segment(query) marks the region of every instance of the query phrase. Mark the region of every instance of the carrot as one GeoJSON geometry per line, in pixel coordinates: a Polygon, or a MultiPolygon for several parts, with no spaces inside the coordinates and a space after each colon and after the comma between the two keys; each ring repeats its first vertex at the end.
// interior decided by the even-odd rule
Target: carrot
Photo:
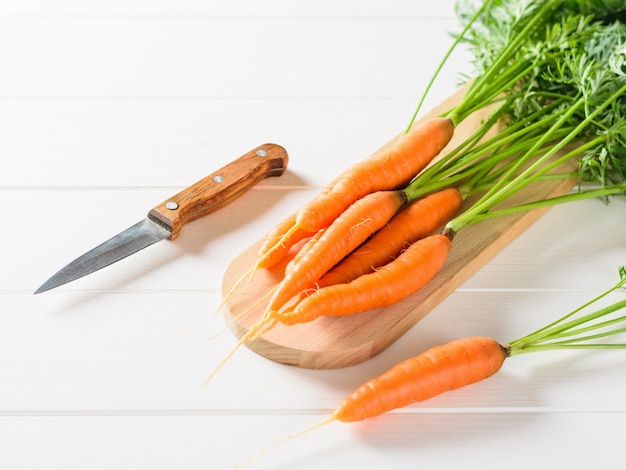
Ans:
{"type": "Polygon", "coordinates": [[[331,183],[330,187],[299,210],[296,217],[296,225],[306,231],[315,231],[328,225],[351,204],[365,195],[376,191],[396,189],[405,185],[433,160],[451,140],[455,127],[449,118],[432,118],[416,126],[407,132],[397,137],[392,143],[370,157],[345,171],[331,183]]]}
{"type": "Polygon", "coordinates": [[[418,291],[439,271],[445,262],[451,245],[450,239],[441,233],[416,241],[395,260],[372,273],[365,274],[348,283],[334,285],[321,288],[298,302],[292,309],[274,312],[273,318],[287,325],[312,321],[321,316],[341,316],[353,314],[376,308],[390,305],[418,291]]]}
{"type": "Polygon", "coordinates": [[[294,256],[286,266],[284,272],[285,273],[290,273],[299,266],[305,256],[320,240],[324,235],[326,231],[325,229],[321,229],[306,241],[295,254],[294,256]]]}
{"type": "Polygon", "coordinates": [[[262,242],[261,246],[259,250],[259,256],[262,256],[276,244],[277,240],[279,240],[287,233],[290,228],[294,225],[297,213],[293,213],[285,219],[272,228],[265,236],[262,242]]]}
{"type": "Polygon", "coordinates": [[[390,262],[401,253],[401,251],[414,242],[433,233],[451,219],[460,208],[463,201],[463,197],[459,190],[454,187],[449,187],[414,201],[396,215],[389,223],[320,279],[316,284],[318,288],[336,284],[347,283],[390,262]]]}
{"type": "Polygon", "coordinates": [[[333,414],[332,418],[345,422],[359,421],[374,417],[391,410],[406,406],[414,402],[426,400],[447,391],[457,389],[485,379],[496,373],[501,367],[507,355],[505,348],[496,341],[490,338],[475,336],[452,341],[446,344],[436,346],[414,357],[399,363],[381,375],[363,384],[341,402],[333,414]]]}
{"type": "Polygon", "coordinates": [[[310,232],[299,229],[295,224],[296,212],[274,227],[264,238],[258,253],[256,264],[256,269],[269,268],[280,262],[285,256],[292,246],[308,237],[312,236],[316,232],[310,232]]]}
{"type": "Polygon", "coordinates": [[[402,191],[380,191],[366,195],[354,203],[333,222],[309,248],[300,250],[298,254],[286,267],[284,276],[273,295],[268,306],[268,311],[274,311],[279,309],[294,296],[315,282],[337,263],[388,222],[406,202],[406,197],[402,191]]]}
{"type": "Polygon", "coordinates": [[[405,133],[400,135],[391,143],[368,158],[352,166],[333,179],[324,190],[295,213],[289,216],[276,226],[266,235],[258,255],[261,259],[271,250],[277,250],[273,258],[278,263],[281,254],[286,254],[293,243],[299,240],[295,233],[314,233],[328,225],[352,204],[369,193],[396,189],[402,187],[411,180],[434,159],[450,141],[454,132],[454,124],[447,118],[433,118],[415,126],[405,133]]]}

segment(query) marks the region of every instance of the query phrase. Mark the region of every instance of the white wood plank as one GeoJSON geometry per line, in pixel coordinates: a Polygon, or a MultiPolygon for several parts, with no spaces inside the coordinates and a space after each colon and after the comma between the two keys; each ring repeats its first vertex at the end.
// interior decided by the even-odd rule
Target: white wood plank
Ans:
{"type": "MultiPolygon", "coordinates": [[[[304,370],[273,363],[242,347],[205,388],[204,379],[235,345],[235,338],[228,332],[208,340],[225,327],[221,318],[213,316],[221,297],[215,293],[152,290],[125,292],[53,292],[47,297],[13,293],[1,294],[4,327],[0,330],[1,360],[0,413],[100,413],[137,411],[155,413],[175,411],[193,413],[280,410],[280,414],[300,410],[324,410],[335,407],[342,398],[363,382],[381,373],[396,363],[428,348],[455,338],[479,334],[493,337],[504,343],[525,335],[567,313],[600,292],[457,292],[450,297],[389,349],[366,363],[340,370],[304,370]],[[277,385],[289,390],[289,394],[277,393],[277,385]]],[[[547,412],[574,410],[623,410],[623,394],[626,378],[622,372],[624,353],[618,350],[597,352],[547,352],[515,357],[508,360],[499,374],[486,381],[412,407],[417,410],[542,410],[547,412]]]]}
{"type": "MultiPolygon", "coordinates": [[[[419,60],[402,64],[402,73],[389,73],[400,66],[387,48],[397,50],[398,57],[413,56],[416,43],[429,42],[434,35],[442,45],[452,43],[447,33],[455,27],[450,21],[427,22],[422,19],[389,22],[336,20],[314,17],[298,20],[209,19],[127,19],[109,16],[101,18],[0,18],[0,55],[6,63],[16,63],[0,76],[0,122],[7,131],[0,136],[0,145],[14,164],[0,178],[0,186],[83,186],[187,184],[204,168],[208,157],[227,161],[233,154],[265,141],[278,141],[294,154],[293,169],[316,187],[327,182],[329,176],[321,171],[326,162],[344,161],[344,167],[366,156],[403,129],[441,55],[428,51],[419,60]]],[[[452,65],[450,73],[442,74],[424,109],[438,102],[455,88],[459,70],[452,65]]],[[[462,54],[455,63],[463,63],[462,54]]]]}
{"type": "Polygon", "coordinates": [[[328,16],[335,18],[375,17],[380,18],[411,18],[428,19],[452,16],[455,0],[441,0],[434,2],[426,8],[416,8],[415,4],[408,0],[398,0],[384,2],[379,0],[323,0],[307,3],[299,2],[295,3],[288,0],[272,0],[261,2],[250,0],[235,0],[227,2],[192,0],[177,1],[165,0],[153,0],[149,2],[134,1],[83,2],[75,0],[57,0],[53,2],[42,0],[28,0],[21,2],[3,2],[0,6],[0,16],[120,16],[131,17],[154,16],[171,18],[179,16],[200,17],[204,16],[215,17],[253,17],[257,18],[278,17],[328,16]]]}
{"type": "MultiPolygon", "coordinates": [[[[616,468],[624,461],[621,446],[626,417],[623,411],[608,415],[603,413],[462,413],[458,414],[420,413],[390,415],[367,425],[350,425],[335,423],[273,449],[245,468],[256,469],[338,469],[350,467],[412,469],[417,465],[434,470],[455,468],[463,461],[463,468],[478,469],[487,467],[520,470],[537,466],[539,461],[565,468],[616,468]]],[[[129,468],[184,468],[188,469],[231,468],[274,441],[319,421],[323,414],[294,416],[236,415],[185,416],[0,417],[0,433],[4,446],[0,461],[3,468],[30,470],[42,468],[90,469],[129,468]]]]}
{"type": "Polygon", "coordinates": [[[183,98],[199,97],[224,98],[238,97],[249,98],[344,98],[416,96],[442,57],[427,50],[420,58],[399,66],[398,57],[414,57],[416,45],[436,41],[449,45],[452,41],[448,34],[456,27],[454,20],[409,20],[381,22],[373,19],[355,21],[309,18],[255,20],[246,18],[193,19],[185,18],[132,19],[115,17],[95,18],[0,18],[0,58],[16,66],[5,69],[0,82],[0,96],[37,97],[123,97],[146,98],[156,97],[183,98]]]}
{"type": "Polygon", "coordinates": [[[324,186],[332,176],[329,169],[342,168],[368,156],[402,130],[407,124],[416,103],[416,99],[276,99],[140,99],[55,98],[51,99],[0,99],[0,123],[5,130],[0,136],[0,146],[13,164],[0,173],[0,187],[16,188],[113,187],[184,187],[252,148],[266,142],[273,142],[284,146],[290,155],[289,171],[283,177],[272,179],[270,184],[280,186],[324,186]]]}

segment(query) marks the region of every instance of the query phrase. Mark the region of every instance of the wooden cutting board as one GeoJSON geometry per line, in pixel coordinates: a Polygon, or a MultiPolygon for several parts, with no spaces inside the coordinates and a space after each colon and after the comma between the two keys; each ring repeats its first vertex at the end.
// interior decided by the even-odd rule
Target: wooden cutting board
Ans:
{"type": "MultiPolygon", "coordinates": [[[[245,345],[257,353],[273,361],[305,368],[324,369],[345,367],[362,362],[380,353],[399,338],[500,251],[542,215],[548,209],[541,209],[486,220],[465,228],[455,237],[449,257],[444,267],[429,284],[414,295],[389,307],[376,309],[350,316],[320,318],[311,323],[291,326],[278,325],[261,337],[245,345]]],[[[265,307],[265,302],[244,315],[237,316],[263,296],[281,279],[287,261],[272,269],[257,272],[250,282],[238,288],[227,299],[223,311],[224,319],[237,338],[241,338],[260,317],[265,307]]],[[[530,201],[565,194],[575,185],[577,179],[542,182],[518,193],[508,202],[510,206],[530,201]]],[[[231,290],[237,279],[253,265],[260,241],[235,258],[225,272],[221,289],[224,295],[231,290]]],[[[483,111],[472,116],[456,128],[454,138],[446,149],[452,149],[473,132],[488,112],[483,111]]],[[[460,89],[421,119],[427,118],[448,109],[462,97],[465,89],[460,89]]]]}

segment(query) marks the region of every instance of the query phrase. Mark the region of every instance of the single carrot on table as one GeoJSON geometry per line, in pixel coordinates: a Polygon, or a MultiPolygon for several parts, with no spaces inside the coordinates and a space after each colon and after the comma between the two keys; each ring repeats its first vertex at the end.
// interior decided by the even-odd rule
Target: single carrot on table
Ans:
{"type": "Polygon", "coordinates": [[[444,392],[460,388],[485,379],[499,371],[508,355],[507,349],[491,338],[475,336],[451,341],[443,345],[436,346],[414,357],[401,362],[383,374],[363,384],[342,401],[330,418],[345,422],[360,421],[380,415],[391,410],[407,406],[415,402],[427,400],[444,392]]]}

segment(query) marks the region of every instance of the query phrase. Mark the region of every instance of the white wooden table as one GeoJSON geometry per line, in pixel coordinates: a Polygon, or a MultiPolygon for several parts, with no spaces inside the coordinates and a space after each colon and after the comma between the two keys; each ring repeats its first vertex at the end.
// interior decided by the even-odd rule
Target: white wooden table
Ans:
{"type": "MultiPolygon", "coordinates": [[[[206,388],[204,378],[236,342],[229,332],[209,341],[224,325],[213,313],[221,300],[221,276],[232,259],[278,221],[316,193],[335,173],[384,144],[405,126],[426,83],[457,29],[452,0],[424,2],[359,0],[292,2],[286,0],[81,2],[79,0],[0,2],[0,200],[2,204],[0,295],[0,468],[5,469],[213,469],[230,468],[280,438],[322,420],[356,385],[426,347],[469,334],[490,335],[506,343],[581,304],[617,281],[617,267],[626,262],[626,203],[590,201],[554,208],[481,270],[397,343],[371,361],[343,370],[314,371],[282,366],[242,348],[206,388]],[[289,171],[282,177],[264,181],[225,210],[189,225],[176,242],[163,242],[84,279],[34,297],[33,290],[68,261],[143,217],[152,206],[264,141],[282,144],[291,156],[289,171]]],[[[334,423],[266,453],[249,468],[293,469],[344,468],[527,468],[546,458],[561,460],[560,468],[616,468],[624,460],[623,438],[626,427],[626,351],[531,354],[509,360],[500,374],[485,382],[358,425],[334,423]]],[[[454,91],[460,71],[467,70],[469,58],[461,51],[452,58],[425,105],[427,109],[454,91]]]]}

